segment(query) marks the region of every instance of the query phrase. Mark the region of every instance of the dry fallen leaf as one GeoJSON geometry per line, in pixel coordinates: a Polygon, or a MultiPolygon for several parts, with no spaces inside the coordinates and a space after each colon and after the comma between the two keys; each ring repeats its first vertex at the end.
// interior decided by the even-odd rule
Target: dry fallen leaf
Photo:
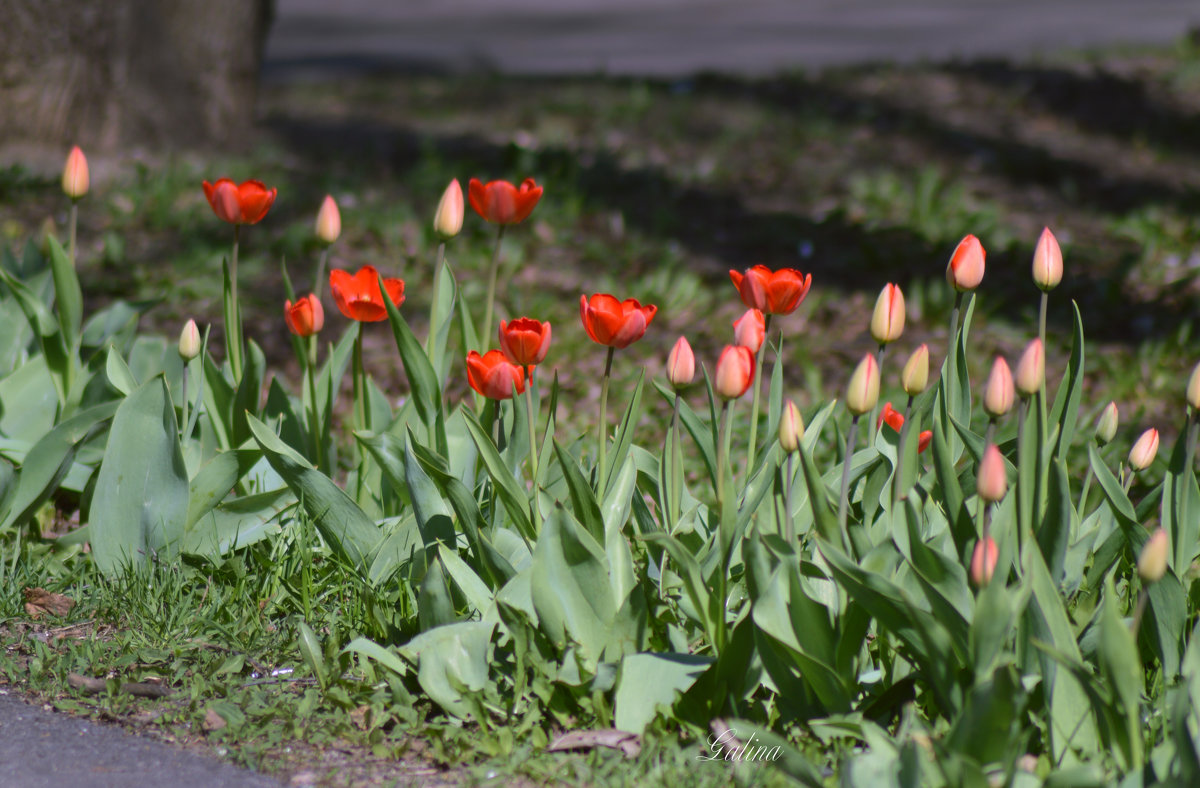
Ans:
{"type": "Polygon", "coordinates": [[[354,725],[361,730],[367,730],[369,726],[370,716],[370,705],[361,705],[349,713],[351,721],[354,725]]]}
{"type": "Polygon", "coordinates": [[[227,723],[225,719],[210,707],[206,712],[205,718],[203,724],[203,729],[208,732],[219,730],[225,727],[227,723]]]}
{"type": "Polygon", "coordinates": [[[559,737],[545,750],[549,752],[567,750],[590,750],[600,746],[618,750],[627,758],[635,757],[640,751],[641,746],[640,735],[614,729],[599,729],[567,732],[559,737]]]}
{"type": "Polygon", "coordinates": [[[23,592],[27,614],[33,619],[38,619],[44,614],[49,613],[56,616],[62,616],[67,614],[75,603],[73,599],[61,594],[49,592],[39,587],[32,588],[26,587],[23,592]]]}

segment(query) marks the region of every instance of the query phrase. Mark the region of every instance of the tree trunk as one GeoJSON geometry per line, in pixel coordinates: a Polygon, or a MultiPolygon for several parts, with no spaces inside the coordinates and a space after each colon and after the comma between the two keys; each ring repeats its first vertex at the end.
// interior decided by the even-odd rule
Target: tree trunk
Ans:
{"type": "Polygon", "coordinates": [[[0,139],[6,142],[23,141],[80,145],[96,151],[141,143],[166,146],[235,142],[252,119],[258,71],[274,0],[6,0],[0,32],[0,139]]]}

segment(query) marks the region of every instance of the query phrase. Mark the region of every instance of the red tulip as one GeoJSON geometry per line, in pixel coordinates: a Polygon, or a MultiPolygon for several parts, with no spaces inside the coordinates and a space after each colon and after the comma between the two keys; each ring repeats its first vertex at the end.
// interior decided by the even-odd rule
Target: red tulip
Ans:
{"type": "MultiPolygon", "coordinates": [[[[354,276],[343,270],[335,269],[330,272],[330,281],[331,291],[335,302],[342,314],[351,319],[364,322],[377,322],[387,319],[387,312],[380,289],[378,272],[372,265],[362,266],[354,276]]],[[[384,279],[384,286],[391,300],[398,308],[405,299],[403,279],[384,279]]]]}
{"type": "Polygon", "coordinates": [[[716,365],[714,387],[717,394],[724,399],[737,399],[747,392],[754,380],[755,358],[754,353],[748,348],[743,346],[727,345],[723,350],[716,365]]]}
{"type": "Polygon", "coordinates": [[[624,348],[643,337],[657,310],[655,305],[642,306],[636,299],[628,299],[622,302],[609,294],[595,294],[589,298],[581,294],[580,305],[580,314],[583,325],[590,338],[596,343],[617,348],[624,348]]]}
{"type": "Polygon", "coordinates": [[[485,183],[473,178],[469,181],[468,198],[471,206],[482,218],[491,223],[504,225],[520,223],[528,217],[541,198],[544,190],[531,178],[526,178],[521,184],[519,188],[506,181],[497,180],[485,183]]]}
{"type": "Polygon", "coordinates": [[[206,196],[215,214],[221,219],[232,224],[256,224],[265,216],[275,200],[278,189],[272,188],[268,190],[262,182],[257,180],[246,180],[239,185],[227,178],[220,178],[214,185],[205,180],[202,185],[206,196]]]}
{"type": "Polygon", "coordinates": [[[502,320],[500,324],[499,333],[500,348],[504,355],[511,363],[523,366],[529,366],[540,364],[546,356],[551,340],[551,326],[549,322],[542,322],[526,317],[522,317],[507,323],[502,320]]]}
{"type": "Polygon", "coordinates": [[[299,299],[294,303],[289,300],[285,301],[285,320],[290,331],[294,334],[301,337],[309,337],[317,333],[323,328],[324,320],[323,306],[320,301],[315,295],[311,293],[299,299]]]}
{"type": "Polygon", "coordinates": [[[806,296],[811,284],[811,274],[805,275],[794,269],[786,268],[773,272],[764,265],[756,265],[743,272],[730,270],[730,277],[746,306],[770,314],[789,314],[797,308],[806,296]]]}
{"type": "Polygon", "coordinates": [[[491,350],[481,356],[477,351],[471,351],[466,359],[469,386],[488,399],[502,400],[511,398],[515,389],[516,393],[523,393],[525,386],[524,368],[508,361],[501,350],[491,350]]]}
{"type": "Polygon", "coordinates": [[[735,343],[748,348],[756,354],[761,346],[765,337],[765,320],[762,312],[754,307],[746,311],[733,325],[735,332],[735,343]]]}
{"type": "MultiPolygon", "coordinates": [[[[905,420],[904,415],[894,409],[891,402],[886,402],[880,414],[877,419],[877,428],[881,427],[883,423],[887,423],[892,429],[898,433],[903,426],[905,420]]],[[[932,430],[924,430],[918,436],[918,453],[923,453],[928,447],[932,439],[932,430]]]]}

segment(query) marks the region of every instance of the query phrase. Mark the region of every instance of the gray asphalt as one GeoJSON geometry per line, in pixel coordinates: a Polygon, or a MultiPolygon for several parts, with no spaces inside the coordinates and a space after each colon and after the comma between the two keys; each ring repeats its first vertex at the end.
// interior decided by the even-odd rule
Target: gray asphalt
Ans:
{"type": "Polygon", "coordinates": [[[0,765],[0,788],[139,788],[143,786],[168,785],[174,788],[211,788],[216,785],[234,788],[280,788],[281,783],[265,776],[237,768],[216,758],[132,735],[116,727],[98,724],[32,706],[0,689],[0,765]]]}
{"type": "Polygon", "coordinates": [[[454,73],[478,69],[532,75],[609,73],[616,75],[681,76],[704,70],[760,75],[801,67],[812,68],[865,62],[1003,56],[1034,56],[1039,53],[1117,43],[1158,44],[1173,42],[1200,23],[1200,4],[1194,0],[339,0],[277,0],[277,15],[266,47],[267,76],[284,79],[388,68],[454,73]]]}

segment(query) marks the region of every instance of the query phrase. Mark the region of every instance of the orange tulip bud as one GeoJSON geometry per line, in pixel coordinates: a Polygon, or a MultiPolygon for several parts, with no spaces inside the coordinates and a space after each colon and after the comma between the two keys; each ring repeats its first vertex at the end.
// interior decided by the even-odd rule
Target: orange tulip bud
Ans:
{"type": "Polygon", "coordinates": [[[1169,540],[1168,535],[1164,528],[1158,527],[1144,544],[1137,563],[1138,574],[1144,584],[1151,584],[1159,581],[1165,576],[1168,566],[1168,558],[1169,540]]]}
{"type": "Polygon", "coordinates": [[[331,195],[326,195],[319,210],[315,225],[315,234],[317,238],[326,244],[333,244],[340,235],[341,227],[340,213],[336,202],[331,195]]]}
{"type": "Polygon", "coordinates": [[[1131,468],[1136,471],[1140,471],[1150,466],[1157,454],[1159,443],[1159,432],[1152,428],[1145,431],[1134,444],[1129,454],[1128,461],[1131,468]]]}
{"type": "Polygon", "coordinates": [[[719,397],[726,399],[736,399],[745,394],[751,386],[754,378],[755,356],[749,348],[738,345],[728,345],[723,349],[716,366],[714,388],[719,397]]]}
{"type": "Polygon", "coordinates": [[[551,326],[549,322],[543,322],[525,317],[508,322],[501,320],[499,331],[499,341],[501,350],[510,362],[522,366],[529,366],[540,364],[546,356],[551,340],[551,326]]]}
{"type": "Polygon", "coordinates": [[[72,200],[82,198],[88,192],[90,182],[88,164],[85,156],[79,147],[75,146],[70,151],[65,164],[62,177],[62,189],[72,200]]]}
{"type": "Polygon", "coordinates": [[[903,390],[910,396],[916,396],[924,391],[928,383],[929,367],[929,352],[927,344],[922,344],[913,352],[902,371],[901,381],[903,390]]]}
{"type": "Polygon", "coordinates": [[[874,408],[878,401],[880,381],[879,368],[874,356],[868,353],[862,358],[851,377],[847,390],[846,403],[848,409],[854,416],[861,416],[874,408]]]}
{"type": "Polygon", "coordinates": [[[782,449],[789,453],[797,451],[804,434],[805,426],[799,410],[793,400],[787,400],[782,410],[779,426],[779,441],[782,449]]]}
{"type": "Polygon", "coordinates": [[[971,291],[978,287],[983,278],[985,266],[985,250],[977,238],[973,235],[966,235],[954,250],[946,271],[947,281],[959,292],[971,291]]]}
{"type": "Polygon", "coordinates": [[[1049,291],[1058,285],[1061,281],[1063,273],[1063,261],[1060,247],[1053,233],[1048,227],[1043,229],[1036,245],[1033,257],[1033,278],[1038,287],[1044,291],[1049,291]]]}
{"type": "Polygon", "coordinates": [[[984,400],[984,411],[993,418],[997,418],[1006,414],[1012,408],[1014,397],[1014,384],[1010,369],[1006,361],[997,355],[986,385],[984,400]]]}
{"type": "Polygon", "coordinates": [[[998,547],[993,537],[989,535],[983,540],[979,540],[974,547],[971,558],[969,575],[972,583],[977,587],[983,587],[990,583],[994,575],[995,568],[998,558],[998,547]]]}
{"type": "Polygon", "coordinates": [[[753,354],[758,352],[765,338],[765,319],[763,314],[760,310],[752,308],[748,310],[737,320],[733,324],[735,331],[735,344],[749,348],[753,354]]]}
{"type": "Polygon", "coordinates": [[[977,478],[977,492],[981,500],[988,503],[994,503],[1000,501],[1004,496],[1007,490],[1007,474],[1004,458],[995,444],[989,444],[984,453],[979,466],[977,478]]]}
{"type": "Polygon", "coordinates": [[[1037,393],[1043,386],[1045,374],[1044,346],[1039,338],[1034,338],[1026,347],[1018,363],[1015,379],[1015,386],[1023,397],[1030,397],[1037,393]]]}
{"type": "Polygon", "coordinates": [[[295,335],[304,338],[312,336],[317,333],[323,328],[324,320],[323,307],[320,300],[312,293],[300,298],[294,303],[289,300],[285,301],[285,321],[290,331],[295,335]]]}
{"type": "Polygon", "coordinates": [[[181,358],[185,363],[189,362],[200,354],[201,348],[201,339],[197,324],[193,319],[189,319],[185,325],[181,333],[178,345],[178,351],[181,358]]]}
{"type": "Polygon", "coordinates": [[[447,240],[457,235],[462,229],[464,218],[464,199],[462,189],[458,180],[454,178],[446,188],[439,201],[435,214],[433,225],[435,231],[442,239],[447,240]]]}
{"type": "Polygon", "coordinates": [[[1112,440],[1117,430],[1119,422],[1119,413],[1115,402],[1110,402],[1106,407],[1099,418],[1096,425],[1095,434],[1096,439],[1101,445],[1106,444],[1112,440]]]}
{"type": "Polygon", "coordinates": [[[889,343],[899,338],[903,332],[905,321],[905,301],[901,290],[898,285],[889,283],[883,288],[876,302],[870,326],[870,334],[878,343],[883,344],[889,343]]]}
{"type": "Polygon", "coordinates": [[[685,337],[681,336],[673,346],[668,356],[666,373],[668,379],[674,388],[680,389],[690,384],[693,380],[695,372],[695,360],[692,348],[685,337]]]}

